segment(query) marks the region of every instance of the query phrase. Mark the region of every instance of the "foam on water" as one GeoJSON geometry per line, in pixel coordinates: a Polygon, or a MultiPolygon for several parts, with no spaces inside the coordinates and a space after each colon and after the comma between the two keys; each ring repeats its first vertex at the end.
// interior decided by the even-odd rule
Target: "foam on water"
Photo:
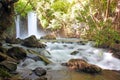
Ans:
{"type": "Polygon", "coordinates": [[[48,59],[55,63],[59,63],[66,62],[70,59],[74,58],[78,58],[86,60],[89,63],[94,64],[99,66],[104,69],[116,70],[120,70],[120,60],[112,56],[112,53],[110,53],[102,49],[100,49],[92,47],[93,46],[89,43],[88,43],[84,45],[82,45],[78,43],[79,44],[75,43],[49,43],[51,42],[46,43],[47,45],[47,49],[51,54],[51,58],[48,59]],[[73,52],[74,51],[78,51],[78,54],[74,55],[69,54],[73,52]]]}

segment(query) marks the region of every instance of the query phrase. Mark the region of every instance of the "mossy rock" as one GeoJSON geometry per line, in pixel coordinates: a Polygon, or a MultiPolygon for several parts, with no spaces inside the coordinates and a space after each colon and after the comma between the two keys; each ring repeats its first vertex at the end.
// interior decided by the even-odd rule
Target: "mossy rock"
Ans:
{"type": "Polygon", "coordinates": [[[8,70],[9,71],[15,71],[17,68],[17,63],[5,60],[6,61],[2,61],[0,64],[0,66],[2,66],[8,70]]]}
{"type": "Polygon", "coordinates": [[[53,63],[52,62],[48,60],[45,56],[39,54],[38,52],[28,49],[29,50],[27,50],[29,54],[34,54],[38,56],[38,58],[39,56],[41,60],[47,64],[53,63]]]}
{"type": "Polygon", "coordinates": [[[25,39],[24,38],[22,45],[27,47],[40,48],[45,48],[47,46],[44,44],[40,43],[34,35],[33,35],[29,37],[25,39]]]}
{"type": "Polygon", "coordinates": [[[3,61],[5,60],[17,63],[19,62],[7,55],[8,54],[2,53],[0,52],[1,59],[3,57],[4,60],[3,61]]]}
{"type": "Polygon", "coordinates": [[[2,80],[2,78],[7,78],[11,77],[11,75],[6,69],[2,68],[0,68],[0,75],[1,79],[0,80],[2,80]]]}
{"type": "Polygon", "coordinates": [[[80,52],[78,51],[74,51],[69,54],[74,55],[75,55],[80,52]]]}
{"type": "Polygon", "coordinates": [[[27,53],[26,50],[22,49],[24,48],[18,47],[13,47],[9,49],[8,48],[7,55],[15,59],[15,60],[19,60],[18,61],[27,57],[27,53]]]}
{"type": "Polygon", "coordinates": [[[5,53],[7,52],[7,49],[1,46],[0,47],[0,52],[5,53]]]}
{"type": "Polygon", "coordinates": [[[0,62],[1,62],[7,59],[7,57],[3,55],[4,54],[0,52],[0,62]]]}
{"type": "Polygon", "coordinates": [[[8,37],[5,39],[6,43],[15,44],[20,44],[22,41],[22,39],[18,38],[17,39],[14,37],[8,37]]]}

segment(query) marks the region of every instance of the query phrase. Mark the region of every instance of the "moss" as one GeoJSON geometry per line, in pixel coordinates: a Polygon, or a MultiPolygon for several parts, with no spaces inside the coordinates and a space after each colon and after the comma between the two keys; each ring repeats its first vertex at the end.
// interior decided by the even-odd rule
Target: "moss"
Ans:
{"type": "Polygon", "coordinates": [[[4,78],[8,78],[12,76],[11,75],[6,69],[2,67],[1,69],[0,67],[0,77],[4,78]]]}
{"type": "Polygon", "coordinates": [[[47,64],[53,63],[50,61],[45,57],[36,52],[32,50],[28,49],[28,51],[27,49],[28,53],[35,54],[39,57],[41,57],[39,58],[47,64]]]}

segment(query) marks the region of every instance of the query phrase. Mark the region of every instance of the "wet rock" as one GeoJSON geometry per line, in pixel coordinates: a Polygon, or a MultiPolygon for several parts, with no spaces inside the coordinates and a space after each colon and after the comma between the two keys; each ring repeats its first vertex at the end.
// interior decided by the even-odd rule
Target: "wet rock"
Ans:
{"type": "Polygon", "coordinates": [[[75,55],[80,52],[78,51],[74,51],[70,54],[73,55],[75,55]]]}
{"type": "Polygon", "coordinates": [[[11,76],[11,74],[7,71],[5,70],[7,69],[0,68],[0,80],[6,80],[6,78],[10,78],[11,76]]]}
{"type": "Polygon", "coordinates": [[[51,53],[50,52],[46,50],[42,50],[40,53],[41,55],[46,57],[49,58],[51,57],[51,53]]]}
{"type": "Polygon", "coordinates": [[[6,60],[9,61],[17,63],[19,62],[17,61],[6,54],[1,52],[0,51],[0,56],[1,62],[6,60]]]}
{"type": "Polygon", "coordinates": [[[23,48],[19,47],[13,47],[9,49],[8,48],[7,55],[8,55],[16,60],[20,60],[26,58],[27,57],[27,53],[23,48]]]}
{"type": "Polygon", "coordinates": [[[113,44],[115,45],[111,46],[111,50],[115,51],[116,52],[120,52],[120,44],[113,44]]]}
{"type": "Polygon", "coordinates": [[[110,47],[110,52],[114,53],[111,55],[117,58],[120,59],[120,44],[114,44],[114,45],[110,47]]]}
{"type": "Polygon", "coordinates": [[[113,56],[119,59],[120,59],[120,52],[115,52],[111,55],[113,56]]]}
{"type": "Polygon", "coordinates": [[[36,55],[35,57],[39,57],[41,61],[45,62],[45,64],[48,64],[53,63],[44,56],[35,51],[29,49],[27,50],[29,54],[30,53],[36,55]]]}
{"type": "Polygon", "coordinates": [[[29,37],[25,39],[24,38],[22,45],[28,47],[32,47],[41,48],[45,48],[46,46],[46,45],[39,42],[34,35],[33,35],[29,37]]]}
{"type": "Polygon", "coordinates": [[[0,66],[2,66],[7,69],[9,70],[7,71],[15,71],[17,68],[17,63],[5,60],[5,61],[0,62],[0,66]]]}
{"type": "Polygon", "coordinates": [[[1,46],[0,47],[0,52],[5,53],[7,52],[7,49],[1,46]]]}
{"type": "Polygon", "coordinates": [[[46,73],[47,71],[41,67],[38,67],[34,70],[33,71],[37,76],[41,76],[46,75],[46,73]]]}
{"type": "Polygon", "coordinates": [[[51,40],[56,39],[56,36],[53,34],[48,34],[46,35],[41,37],[40,39],[46,39],[51,40]]]}
{"type": "Polygon", "coordinates": [[[62,65],[69,67],[69,68],[77,71],[81,71],[87,73],[99,73],[103,70],[101,68],[95,65],[90,64],[85,61],[86,60],[78,59],[71,59],[66,63],[62,63],[62,65]]]}
{"type": "Polygon", "coordinates": [[[2,46],[2,43],[0,41],[0,46],[2,46]]]}
{"type": "Polygon", "coordinates": [[[7,37],[5,41],[6,41],[6,43],[15,44],[19,44],[23,41],[19,38],[17,38],[17,39],[13,37],[11,38],[12,37],[7,37]]]}
{"type": "Polygon", "coordinates": [[[0,52],[0,62],[4,61],[4,59],[5,61],[7,57],[1,54],[4,54],[0,52]]]}
{"type": "Polygon", "coordinates": [[[49,80],[45,77],[41,77],[36,79],[34,80],[49,80]]]}

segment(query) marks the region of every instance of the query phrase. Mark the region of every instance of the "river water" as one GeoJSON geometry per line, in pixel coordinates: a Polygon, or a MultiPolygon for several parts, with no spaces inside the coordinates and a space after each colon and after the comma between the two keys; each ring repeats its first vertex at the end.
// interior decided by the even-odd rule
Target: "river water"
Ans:
{"type": "MultiPolygon", "coordinates": [[[[96,75],[99,76],[94,79],[95,76],[83,73],[79,73],[72,71],[72,72],[65,67],[61,66],[61,63],[67,62],[69,60],[74,58],[75,59],[77,58],[86,60],[89,63],[97,65],[103,69],[112,70],[120,70],[120,60],[112,56],[112,53],[111,53],[107,50],[101,48],[97,48],[93,47],[93,42],[82,43],[78,41],[79,42],[74,41],[77,39],[68,39],[70,40],[65,39],[65,41],[58,41],[60,40],[53,42],[55,41],[51,42],[48,41],[44,42],[47,46],[45,50],[42,50],[38,48],[36,48],[32,49],[36,51],[40,54],[44,56],[53,63],[46,65],[45,64],[43,61],[36,61],[32,59],[27,58],[27,59],[21,62],[18,67],[17,71],[23,73],[22,75],[25,77],[24,75],[29,74],[24,70],[28,69],[33,70],[38,67],[42,67],[46,69],[47,71],[47,76],[48,80],[78,80],[82,78],[83,76],[85,77],[86,75],[90,78],[87,79],[92,78],[89,80],[99,80],[98,78],[99,77],[103,77],[107,80],[111,79],[112,80],[120,80],[120,77],[119,78],[120,74],[119,74],[115,72],[109,71],[105,71],[100,75],[96,75]],[[110,75],[114,75],[115,76],[119,79],[113,78],[115,77],[111,78],[110,79],[110,75]],[[71,75],[73,75],[73,79],[71,79],[71,75]],[[24,64],[26,65],[24,66],[20,66],[24,64]],[[75,52],[75,54],[71,54],[74,52],[75,52]],[[104,77],[107,76],[109,77],[104,77]],[[77,77],[78,79],[75,78],[77,77]],[[106,75],[107,74],[109,75],[106,75]],[[80,75],[82,76],[79,76],[80,75]]],[[[33,79],[31,80],[34,80],[35,76],[34,78],[32,77],[33,79]]],[[[84,77],[84,79],[81,80],[86,80],[84,77]]],[[[100,80],[104,80],[105,79],[100,79],[100,80]]]]}

